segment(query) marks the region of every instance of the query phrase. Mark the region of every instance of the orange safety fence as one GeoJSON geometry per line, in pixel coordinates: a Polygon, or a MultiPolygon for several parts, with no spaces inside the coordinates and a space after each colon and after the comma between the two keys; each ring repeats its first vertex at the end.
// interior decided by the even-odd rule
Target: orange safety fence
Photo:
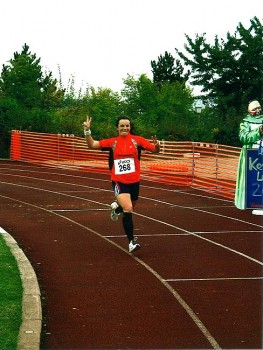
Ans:
{"type": "MultiPolygon", "coordinates": [[[[180,186],[188,186],[213,193],[226,198],[233,199],[235,190],[236,176],[238,161],[240,152],[240,148],[210,143],[193,142],[189,141],[183,142],[176,142],[161,140],[161,149],[159,154],[154,154],[144,151],[142,152],[141,163],[141,168],[142,178],[148,179],[152,181],[180,186]]],[[[85,171],[90,171],[108,173],[108,152],[88,149],[84,138],[66,134],[58,134],[38,133],[14,130],[12,133],[10,159],[15,160],[54,167],[65,168],[70,168],[85,171]]]]}

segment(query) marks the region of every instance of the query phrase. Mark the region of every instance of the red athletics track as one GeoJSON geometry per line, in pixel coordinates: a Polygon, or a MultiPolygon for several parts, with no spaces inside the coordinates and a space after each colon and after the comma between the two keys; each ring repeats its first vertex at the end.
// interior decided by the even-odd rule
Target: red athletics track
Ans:
{"type": "Polygon", "coordinates": [[[44,167],[1,160],[0,165],[0,226],[15,238],[33,265],[37,274],[42,294],[43,320],[41,349],[258,349],[262,348],[262,233],[263,223],[261,217],[251,215],[250,211],[237,210],[231,201],[215,197],[211,194],[189,188],[182,188],[150,182],[143,178],[141,189],[141,197],[134,217],[136,233],[143,248],[132,256],[127,251],[127,241],[122,232],[121,222],[110,222],[108,205],[113,198],[109,176],[95,173],[88,173],[44,167]]]}

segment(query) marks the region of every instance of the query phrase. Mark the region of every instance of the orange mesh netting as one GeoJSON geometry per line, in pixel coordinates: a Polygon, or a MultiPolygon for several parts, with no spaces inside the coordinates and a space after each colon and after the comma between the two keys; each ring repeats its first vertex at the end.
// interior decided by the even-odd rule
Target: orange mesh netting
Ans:
{"type": "MultiPolygon", "coordinates": [[[[141,169],[142,177],[149,180],[161,183],[173,184],[179,186],[189,186],[213,193],[230,199],[234,199],[237,165],[240,152],[240,148],[209,143],[193,142],[174,142],[161,140],[161,150],[159,154],[154,154],[143,151],[141,159],[141,169]]],[[[22,131],[12,131],[10,159],[15,160],[55,167],[71,168],[83,171],[87,171],[101,172],[105,173],[109,172],[108,163],[108,152],[88,149],[84,138],[66,134],[56,134],[38,133],[22,131]]]]}

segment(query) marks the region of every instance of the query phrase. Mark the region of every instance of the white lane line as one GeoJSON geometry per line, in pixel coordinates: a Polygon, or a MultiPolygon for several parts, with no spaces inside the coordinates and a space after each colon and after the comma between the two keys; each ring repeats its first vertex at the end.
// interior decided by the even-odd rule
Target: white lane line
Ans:
{"type": "Polygon", "coordinates": [[[263,233],[263,231],[261,230],[234,230],[236,231],[232,230],[233,231],[229,230],[224,230],[220,231],[196,231],[193,233],[200,234],[211,234],[224,233],[222,234],[227,233],[263,233]]]}
{"type": "MultiPolygon", "coordinates": [[[[141,217],[145,218],[149,220],[163,224],[165,226],[171,227],[181,232],[189,234],[195,237],[203,240],[220,247],[243,257],[263,266],[263,262],[253,258],[253,257],[247,255],[234,249],[232,249],[222,244],[216,242],[212,240],[201,236],[195,233],[179,227],[172,224],[167,223],[163,221],[152,218],[142,214],[137,213],[133,213],[141,217]]],[[[31,189],[59,195],[77,199],[106,206],[108,207],[108,204],[102,203],[97,201],[86,199],[81,197],[73,196],[63,193],[55,191],[53,191],[41,188],[37,188],[30,186],[0,181],[0,183],[9,184],[9,185],[19,187],[31,189]]],[[[9,198],[11,197],[7,197],[0,195],[1,197],[5,198],[9,198]]],[[[218,215],[225,217],[229,218],[229,217],[222,215],[218,215]]],[[[263,226],[255,225],[256,226],[262,227],[263,226]]],[[[53,211],[54,214],[59,215],[54,212],[53,211]]],[[[239,220],[237,221],[241,221],[243,220],[239,220]]],[[[51,212],[50,210],[47,211],[51,212]]]]}
{"type": "MultiPolygon", "coordinates": [[[[190,234],[188,233],[183,233],[167,234],[137,234],[135,231],[135,236],[140,237],[152,237],[150,238],[159,237],[166,237],[175,236],[190,236],[190,234]]],[[[117,238],[125,236],[126,237],[125,235],[121,235],[117,234],[115,235],[105,235],[105,237],[110,238],[117,238]]],[[[136,232],[136,229],[135,230],[136,232]]]]}
{"type": "MultiPolygon", "coordinates": [[[[101,178],[100,179],[89,176],[89,177],[71,174],[67,174],[60,172],[53,172],[54,167],[47,167],[49,166],[42,167],[41,171],[39,170],[27,170],[30,169],[39,169],[39,167],[38,166],[25,164],[21,165],[15,164],[11,164],[15,168],[9,167],[5,169],[9,170],[13,170],[22,172],[33,173],[49,174],[82,179],[89,180],[89,179],[104,182],[110,182],[109,178],[105,179],[101,178]],[[18,169],[18,167],[24,167],[27,169],[18,169]],[[45,171],[43,173],[43,170],[47,170],[45,171]]],[[[184,194],[191,196],[198,197],[207,198],[212,200],[225,202],[230,203],[234,202],[230,200],[225,198],[218,197],[212,193],[210,194],[214,196],[208,196],[209,192],[204,193],[202,194],[192,193],[188,191],[178,190],[174,188],[171,189],[154,186],[144,185],[146,184],[141,184],[141,187],[148,189],[156,189],[167,192],[172,192],[184,194]]],[[[4,175],[9,175],[18,176],[20,175],[10,174],[5,174],[4,172],[4,175]]],[[[59,170],[65,170],[62,168],[58,167],[59,170]]],[[[190,187],[188,188],[191,190],[194,188],[190,187]]],[[[73,170],[71,169],[65,169],[71,171],[73,170]]],[[[150,181],[148,180],[146,179],[146,181],[150,181]]]]}
{"type": "MultiPolygon", "coordinates": [[[[6,174],[4,175],[9,175],[15,177],[23,178],[45,182],[49,183],[60,184],[70,186],[74,186],[83,188],[87,190],[87,189],[91,189],[96,191],[99,190],[107,192],[112,192],[112,190],[110,189],[104,189],[100,187],[89,186],[85,185],[72,183],[68,182],[61,181],[48,179],[34,177],[23,175],[6,174]]],[[[23,185],[11,183],[3,181],[0,181],[0,183],[20,186],[24,186],[23,185]]],[[[68,190],[67,190],[59,192],[64,195],[64,192],[71,192],[68,190]]],[[[32,188],[36,189],[40,189],[38,188],[32,187],[32,188]]],[[[26,186],[25,184],[25,187],[29,187],[31,186],[26,186]]]]}
{"type": "MultiPolygon", "coordinates": [[[[158,237],[170,237],[185,236],[189,236],[193,233],[178,233],[180,232],[174,233],[167,233],[161,234],[163,233],[145,234],[136,234],[136,231],[135,234],[136,235],[139,237],[149,237],[153,238],[158,237]]],[[[258,233],[262,234],[263,232],[261,231],[202,231],[199,232],[192,232],[195,234],[214,234],[212,235],[219,234],[238,233],[258,233]]],[[[110,238],[117,238],[121,236],[118,234],[114,235],[105,235],[105,237],[110,238]]],[[[105,209],[100,209],[103,210],[107,210],[105,209]]]]}
{"type": "Polygon", "coordinates": [[[55,212],[51,212],[51,211],[45,208],[40,207],[36,205],[22,201],[6,196],[0,195],[0,197],[20,203],[26,205],[30,206],[39,210],[42,210],[49,213],[53,213],[53,214],[90,232],[111,244],[119,249],[125,253],[129,255],[141,265],[146,268],[146,270],[153,274],[159,282],[163,284],[167,289],[175,298],[202,333],[214,349],[221,349],[220,345],[217,342],[203,323],[194,312],[177,291],[159,275],[159,273],[152,268],[142,260],[131,254],[125,249],[111,240],[102,235],[98,232],[91,229],[75,221],[55,212]]]}
{"type": "Polygon", "coordinates": [[[178,205],[168,202],[151,198],[139,196],[141,198],[152,201],[162,204],[169,205],[170,207],[174,207],[182,209],[186,209],[192,211],[196,211],[204,213],[208,215],[218,216],[221,217],[231,220],[247,224],[261,228],[263,228],[263,226],[240,219],[222,214],[217,213],[208,211],[209,207],[207,207],[207,210],[203,210],[196,207],[193,207],[178,205]]]}
{"type": "Polygon", "coordinates": [[[183,282],[200,281],[220,281],[237,280],[263,280],[263,276],[261,277],[237,277],[219,278],[200,278],[182,279],[165,279],[165,281],[170,282],[183,282]]]}
{"type": "MultiPolygon", "coordinates": [[[[209,207],[205,209],[208,209],[206,210],[202,210],[201,208],[178,205],[164,201],[159,200],[142,196],[139,197],[146,200],[148,200],[153,201],[158,203],[168,205],[172,207],[178,207],[178,208],[190,210],[203,212],[204,213],[210,215],[218,216],[226,218],[230,220],[241,222],[247,224],[258,227],[263,228],[263,226],[261,225],[256,224],[243,220],[225,215],[208,211],[209,207]]],[[[10,175],[16,177],[23,177],[31,179],[34,179],[46,182],[56,183],[69,185],[97,190],[102,190],[106,192],[112,192],[112,190],[108,189],[103,189],[99,187],[88,186],[77,184],[68,183],[68,182],[59,181],[44,179],[37,178],[28,176],[24,176],[11,174],[4,174],[6,175],[10,175]]],[[[209,199],[216,200],[226,201],[225,199],[210,197],[203,195],[192,194],[188,192],[177,190],[173,190],[165,189],[166,191],[170,191],[178,193],[191,195],[209,199]]],[[[13,183],[4,182],[0,182],[1,183],[6,183],[11,185],[13,183]]],[[[52,174],[57,175],[57,172],[52,174]]],[[[90,178],[95,180],[97,179],[95,178],[90,178]]],[[[147,188],[152,188],[149,186],[147,186],[147,188]]],[[[64,192],[60,192],[61,195],[64,192]]],[[[67,176],[72,176],[70,175],[64,175],[67,176]]],[[[158,189],[163,189],[158,187],[158,189]]],[[[106,181],[108,180],[104,180],[102,181],[106,181]]],[[[26,186],[24,187],[28,187],[30,186],[26,186]]],[[[71,191],[67,191],[65,192],[69,192],[71,191]]],[[[80,197],[75,197],[78,198],[80,197]]]]}
{"type": "Polygon", "coordinates": [[[106,211],[110,210],[106,208],[100,209],[102,208],[87,208],[83,209],[50,209],[51,212],[80,212],[97,211],[106,211]]]}
{"type": "MultiPolygon", "coordinates": [[[[233,203],[233,201],[225,198],[218,197],[214,194],[212,193],[210,194],[214,196],[210,196],[209,197],[208,192],[202,193],[203,194],[192,193],[188,191],[179,190],[166,188],[150,186],[148,185],[142,185],[141,187],[149,188],[153,189],[157,189],[168,192],[172,192],[189,195],[191,196],[205,198],[212,200],[224,202],[229,203],[233,203]]],[[[194,187],[189,187],[190,190],[193,190],[191,189],[202,191],[201,189],[193,188],[194,187]]],[[[234,205],[230,206],[233,207],[233,206],[234,205]]]]}
{"type": "Polygon", "coordinates": [[[171,227],[178,230],[179,231],[187,233],[195,237],[203,240],[210,243],[227,250],[231,252],[246,258],[258,264],[263,266],[263,262],[256,259],[243,253],[231,248],[219,243],[205,237],[199,235],[195,233],[179,227],[172,224],[167,223],[153,218],[149,218],[149,217],[142,214],[139,214],[137,213],[138,216],[146,218],[152,220],[152,221],[160,223],[169,227],[171,227]]]}
{"type": "MultiPolygon", "coordinates": [[[[109,204],[101,203],[103,202],[96,201],[81,197],[75,196],[70,195],[62,192],[54,191],[42,188],[25,185],[17,184],[1,181],[0,180],[0,184],[7,184],[11,186],[21,187],[24,188],[31,189],[37,191],[41,191],[67,197],[81,200],[85,202],[95,203],[96,204],[109,207],[109,204]]],[[[56,182],[60,183],[57,181],[55,181],[49,180],[49,182],[56,182]]],[[[5,198],[5,197],[5,196],[0,195],[1,196],[5,198]]],[[[10,197],[6,197],[7,198],[12,198],[10,197]]],[[[49,210],[50,212],[52,211],[50,210],[49,210]]],[[[96,188],[99,189],[101,188],[96,188]]],[[[107,191],[106,189],[105,191],[107,191]]],[[[109,189],[108,191],[110,191],[109,189]]]]}

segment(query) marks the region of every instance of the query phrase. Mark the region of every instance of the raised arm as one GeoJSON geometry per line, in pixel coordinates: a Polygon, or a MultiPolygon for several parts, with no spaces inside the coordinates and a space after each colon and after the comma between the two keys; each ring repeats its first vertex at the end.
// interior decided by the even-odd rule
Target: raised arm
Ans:
{"type": "Polygon", "coordinates": [[[85,135],[86,142],[89,148],[94,149],[100,149],[100,146],[99,141],[94,140],[92,136],[91,135],[91,131],[90,127],[91,127],[92,118],[88,116],[85,122],[83,123],[84,131],[84,137],[85,135]]]}

